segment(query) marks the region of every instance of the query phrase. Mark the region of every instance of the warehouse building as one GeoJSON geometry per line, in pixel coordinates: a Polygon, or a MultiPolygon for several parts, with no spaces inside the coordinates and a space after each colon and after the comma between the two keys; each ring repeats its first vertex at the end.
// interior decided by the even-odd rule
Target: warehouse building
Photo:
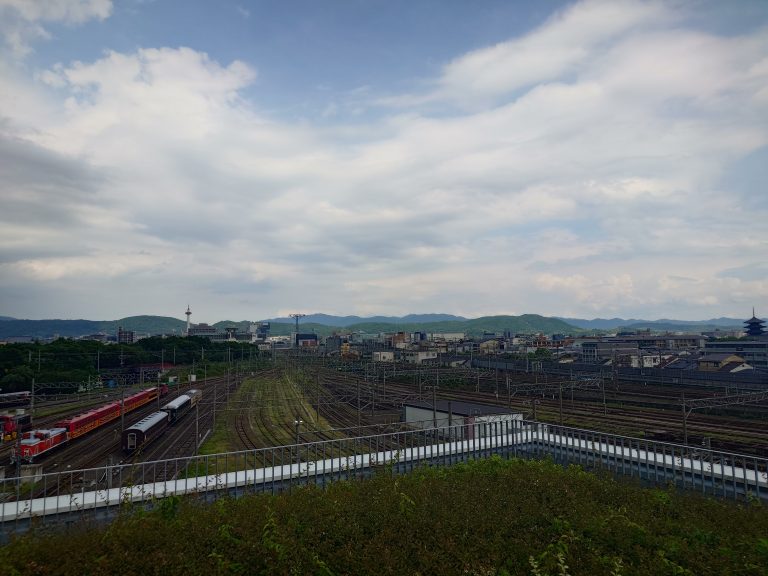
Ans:
{"type": "MultiPolygon", "coordinates": [[[[408,402],[402,405],[402,421],[414,428],[428,429],[438,427],[463,426],[463,428],[455,429],[451,436],[460,439],[464,438],[471,439],[502,433],[504,422],[519,421],[523,420],[523,415],[504,407],[467,402],[442,400],[437,400],[434,405],[430,402],[408,402]]],[[[439,434],[446,437],[450,434],[446,430],[439,434]]]]}

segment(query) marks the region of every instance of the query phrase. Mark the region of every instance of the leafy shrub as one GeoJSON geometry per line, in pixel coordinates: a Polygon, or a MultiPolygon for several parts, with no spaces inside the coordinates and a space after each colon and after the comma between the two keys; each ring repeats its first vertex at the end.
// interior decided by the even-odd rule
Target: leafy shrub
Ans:
{"type": "Polygon", "coordinates": [[[335,483],[325,490],[309,487],[277,495],[259,495],[205,505],[193,499],[173,499],[159,505],[154,512],[126,513],[108,527],[78,526],[64,533],[35,532],[17,539],[0,549],[0,567],[8,574],[123,574],[127,575],[174,574],[320,574],[324,575],[365,574],[560,575],[707,574],[764,574],[768,561],[768,516],[760,503],[736,504],[668,490],[648,489],[588,473],[575,466],[565,469],[547,461],[506,461],[496,457],[445,468],[422,468],[403,476],[394,476],[389,469],[368,480],[335,483]]]}

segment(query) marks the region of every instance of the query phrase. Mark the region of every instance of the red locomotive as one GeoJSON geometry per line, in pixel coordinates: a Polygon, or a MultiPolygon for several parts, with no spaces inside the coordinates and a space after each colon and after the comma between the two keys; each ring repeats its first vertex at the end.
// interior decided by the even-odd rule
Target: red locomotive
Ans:
{"type": "Polygon", "coordinates": [[[28,462],[32,462],[35,456],[42,454],[67,441],[67,431],[62,428],[54,428],[46,430],[35,430],[24,433],[20,445],[20,449],[21,459],[28,462]]]}

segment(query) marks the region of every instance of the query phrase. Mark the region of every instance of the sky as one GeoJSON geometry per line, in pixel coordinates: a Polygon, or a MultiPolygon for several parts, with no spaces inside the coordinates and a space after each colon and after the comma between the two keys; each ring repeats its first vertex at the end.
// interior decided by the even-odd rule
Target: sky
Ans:
{"type": "Polygon", "coordinates": [[[182,318],[189,304],[193,322],[257,320],[295,312],[369,316],[437,312],[467,316],[536,313],[548,316],[701,319],[767,314],[768,297],[768,1],[466,0],[199,0],[0,0],[0,315],[31,319],[60,318],[115,319],[144,313],[182,318]]]}

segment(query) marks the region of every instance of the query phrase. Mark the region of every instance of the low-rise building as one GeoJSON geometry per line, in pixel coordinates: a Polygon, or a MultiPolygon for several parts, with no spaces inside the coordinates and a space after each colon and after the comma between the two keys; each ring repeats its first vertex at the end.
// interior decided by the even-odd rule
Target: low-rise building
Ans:
{"type": "Polygon", "coordinates": [[[403,352],[403,358],[407,363],[420,364],[425,362],[436,361],[439,353],[435,350],[411,350],[403,352]]]}
{"type": "Polygon", "coordinates": [[[701,371],[718,371],[725,366],[732,363],[739,364],[744,363],[744,359],[734,354],[722,353],[713,353],[711,354],[706,354],[698,359],[698,369],[701,371]]]}
{"type": "Polygon", "coordinates": [[[636,342],[629,343],[622,340],[604,340],[600,341],[582,341],[581,346],[582,361],[586,363],[601,363],[610,360],[618,365],[623,363],[630,364],[632,356],[637,356],[639,350],[636,342]]]}
{"type": "Polygon", "coordinates": [[[720,353],[725,354],[734,354],[740,357],[750,365],[757,369],[768,370],[768,339],[762,338],[751,339],[744,338],[736,340],[716,341],[705,343],[705,352],[708,354],[720,353]]]}
{"type": "Polygon", "coordinates": [[[429,340],[435,341],[452,342],[460,342],[466,339],[466,333],[462,332],[446,332],[442,333],[433,333],[429,334],[429,340]]]}
{"type": "Polygon", "coordinates": [[[415,428],[426,429],[440,427],[463,426],[450,432],[446,429],[441,432],[441,436],[450,436],[458,439],[465,438],[472,439],[501,433],[507,425],[511,434],[512,428],[508,422],[523,420],[523,415],[504,407],[458,401],[436,400],[434,405],[430,402],[408,402],[403,405],[402,420],[415,428]]]}
{"type": "Polygon", "coordinates": [[[200,323],[189,327],[188,336],[199,336],[208,337],[215,336],[218,332],[217,328],[206,323],[200,323]]]}
{"type": "Polygon", "coordinates": [[[372,356],[373,362],[394,362],[394,351],[374,351],[372,356]]]}
{"type": "Polygon", "coordinates": [[[318,345],[318,337],[315,333],[308,334],[304,334],[300,333],[295,335],[295,346],[299,348],[311,348],[316,349],[318,345]]]}

